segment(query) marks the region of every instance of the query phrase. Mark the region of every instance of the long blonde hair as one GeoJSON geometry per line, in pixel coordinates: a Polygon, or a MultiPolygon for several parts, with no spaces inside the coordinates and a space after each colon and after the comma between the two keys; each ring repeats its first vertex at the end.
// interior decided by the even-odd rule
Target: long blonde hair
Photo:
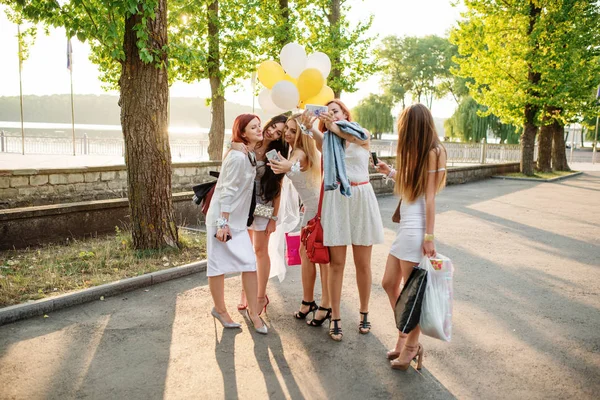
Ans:
{"type": "MultiPolygon", "coordinates": [[[[422,104],[414,104],[403,110],[398,121],[398,140],[396,162],[396,179],[395,192],[408,202],[413,202],[425,193],[428,178],[435,179],[437,174],[429,174],[427,169],[437,169],[437,165],[429,166],[428,161],[429,154],[434,148],[439,157],[441,151],[446,151],[439,139],[431,112],[422,104]]],[[[446,173],[438,186],[438,191],[445,186],[446,173]]]]}
{"type": "Polygon", "coordinates": [[[297,149],[303,150],[307,158],[307,170],[309,173],[309,178],[312,183],[320,181],[321,177],[321,169],[320,154],[318,151],[314,140],[301,132],[299,125],[299,119],[302,114],[298,113],[289,117],[286,123],[286,130],[287,128],[287,123],[291,120],[296,123],[296,134],[292,148],[292,153],[297,149]]]}

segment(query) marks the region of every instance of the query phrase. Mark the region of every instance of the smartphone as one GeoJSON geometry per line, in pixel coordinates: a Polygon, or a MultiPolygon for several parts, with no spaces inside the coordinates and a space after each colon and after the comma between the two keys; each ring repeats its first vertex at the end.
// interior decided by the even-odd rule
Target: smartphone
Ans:
{"type": "Polygon", "coordinates": [[[270,161],[273,159],[275,159],[277,161],[282,161],[277,153],[277,150],[273,149],[272,149],[265,154],[266,158],[270,161]]]}
{"type": "Polygon", "coordinates": [[[306,104],[305,109],[309,111],[318,117],[320,114],[329,112],[328,111],[328,107],[327,106],[323,106],[310,104],[306,104]]]}
{"type": "MultiPolygon", "coordinates": [[[[232,239],[231,235],[228,234],[226,237],[226,242],[232,239]]],[[[214,235],[215,239],[217,236],[215,233],[214,235]]]]}
{"type": "Polygon", "coordinates": [[[371,156],[374,164],[376,166],[378,163],[379,162],[376,152],[371,152],[371,156]]]}

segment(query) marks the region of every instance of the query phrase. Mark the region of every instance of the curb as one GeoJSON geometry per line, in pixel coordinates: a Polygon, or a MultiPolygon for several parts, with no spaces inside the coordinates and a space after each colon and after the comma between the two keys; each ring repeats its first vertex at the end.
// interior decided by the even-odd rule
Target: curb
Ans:
{"type": "Polygon", "coordinates": [[[561,176],[554,178],[549,179],[527,178],[514,177],[502,176],[492,176],[491,178],[495,179],[512,180],[524,181],[541,182],[553,182],[562,180],[570,178],[584,174],[583,173],[583,171],[579,171],[568,175],[561,176]]]}
{"type": "Polygon", "coordinates": [[[150,286],[192,274],[206,271],[207,265],[207,260],[176,267],[101,285],[71,293],[67,293],[59,296],[43,299],[28,303],[14,305],[0,309],[0,326],[21,320],[59,310],[65,308],[97,300],[102,296],[107,297],[114,296],[129,291],[150,286]]]}

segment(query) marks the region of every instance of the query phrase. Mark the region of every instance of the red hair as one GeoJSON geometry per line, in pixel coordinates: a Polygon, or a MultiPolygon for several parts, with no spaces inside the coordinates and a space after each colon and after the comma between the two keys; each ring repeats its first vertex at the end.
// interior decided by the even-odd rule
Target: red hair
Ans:
{"type": "Polygon", "coordinates": [[[252,120],[256,118],[260,121],[260,117],[257,115],[248,113],[246,114],[242,114],[237,117],[236,118],[233,124],[232,131],[232,142],[243,143],[247,145],[249,143],[247,139],[243,136],[244,131],[246,127],[252,120]]]}
{"type": "MultiPolygon", "coordinates": [[[[347,120],[349,121],[353,121],[352,116],[350,111],[348,107],[339,99],[335,99],[330,101],[325,105],[328,106],[333,103],[337,104],[340,108],[343,113],[347,115],[347,120]]],[[[327,129],[325,127],[324,123],[320,121],[319,124],[319,130],[324,133],[327,129]]]]}

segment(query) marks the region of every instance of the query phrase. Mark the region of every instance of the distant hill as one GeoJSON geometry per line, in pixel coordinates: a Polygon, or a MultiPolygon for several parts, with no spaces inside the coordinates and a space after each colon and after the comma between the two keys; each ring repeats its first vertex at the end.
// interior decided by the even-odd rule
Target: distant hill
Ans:
{"type": "MultiPolygon", "coordinates": [[[[120,108],[118,104],[118,96],[108,95],[76,95],[74,100],[75,108],[75,122],[79,124],[93,124],[120,125],[120,108]]],[[[63,123],[71,123],[71,116],[70,95],[66,94],[61,95],[39,96],[24,96],[24,120],[28,122],[63,123]]],[[[210,128],[211,119],[210,107],[206,105],[206,99],[172,97],[171,102],[171,124],[175,126],[210,128]]],[[[20,121],[19,97],[0,97],[0,121],[20,121]]],[[[231,128],[234,120],[237,115],[244,113],[252,112],[252,108],[234,103],[226,102],[226,128],[231,128]]],[[[263,112],[257,109],[258,115],[264,118],[263,112]]]]}
{"type": "MultiPolygon", "coordinates": [[[[120,125],[120,108],[118,104],[118,96],[110,95],[75,95],[75,123],[82,124],[120,125]]],[[[24,96],[24,119],[28,122],[59,123],[71,123],[70,95],[65,94],[45,96],[24,96]]],[[[172,97],[171,106],[171,126],[209,128],[211,121],[210,107],[206,103],[206,99],[195,98],[172,97]]],[[[20,121],[19,97],[15,96],[10,97],[0,97],[0,121],[20,121]]],[[[231,128],[235,118],[238,114],[253,112],[251,107],[226,101],[226,128],[231,128]]],[[[444,136],[444,118],[434,118],[439,136],[444,136]]],[[[265,121],[266,115],[257,108],[256,112],[265,121]]]]}

